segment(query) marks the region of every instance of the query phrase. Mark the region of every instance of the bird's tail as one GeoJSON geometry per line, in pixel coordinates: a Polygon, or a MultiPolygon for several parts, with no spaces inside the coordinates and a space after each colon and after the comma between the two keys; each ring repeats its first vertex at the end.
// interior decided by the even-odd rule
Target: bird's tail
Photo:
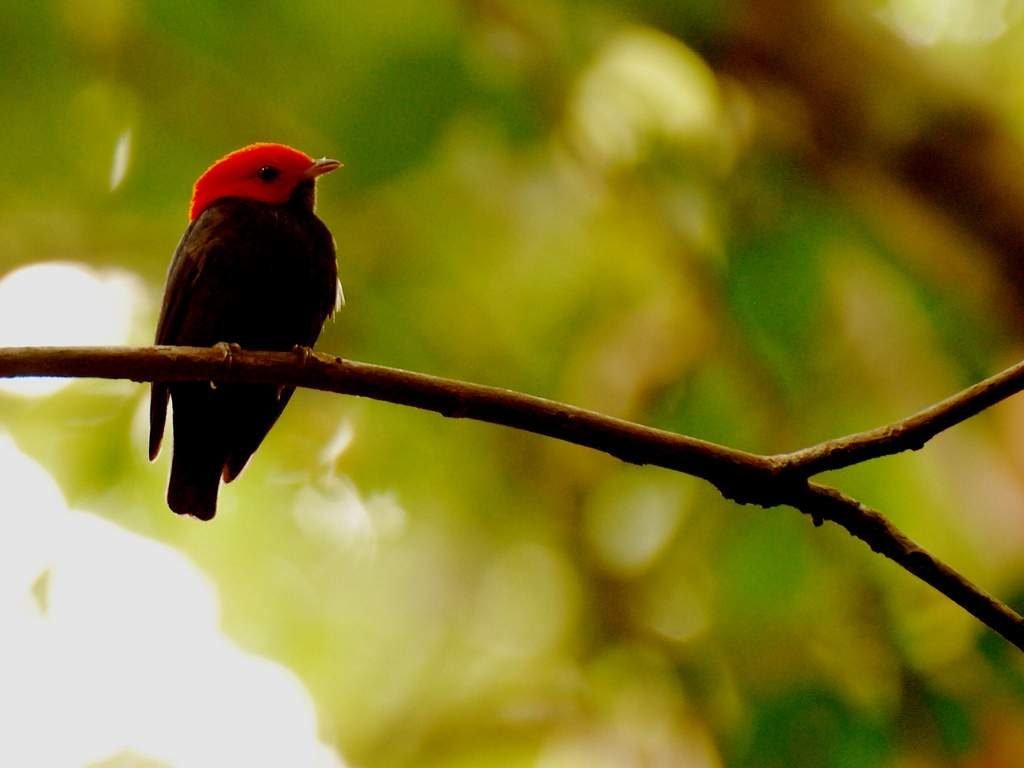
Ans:
{"type": "Polygon", "coordinates": [[[215,516],[218,492],[224,461],[224,451],[216,430],[210,428],[212,410],[209,406],[209,394],[204,385],[195,386],[184,385],[172,391],[174,435],[173,455],[167,494],[167,504],[175,513],[192,516],[202,520],[210,520],[215,516]]]}
{"type": "Polygon", "coordinates": [[[221,465],[208,463],[197,462],[184,451],[175,446],[167,494],[167,503],[171,510],[178,514],[192,516],[202,520],[210,520],[215,516],[218,493],[221,476],[221,465]]]}

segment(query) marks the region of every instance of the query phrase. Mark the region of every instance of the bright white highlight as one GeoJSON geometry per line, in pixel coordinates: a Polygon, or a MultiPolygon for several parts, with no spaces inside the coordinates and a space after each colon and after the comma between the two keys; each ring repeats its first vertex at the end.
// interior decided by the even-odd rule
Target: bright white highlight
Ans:
{"type": "Polygon", "coordinates": [[[720,96],[714,75],[700,57],[676,39],[650,29],[638,28],[624,32],[610,42],[586,70],[571,101],[569,111],[569,131],[577,146],[589,156],[607,165],[628,165],[638,162],[652,149],[661,144],[674,147],[712,146],[720,128],[720,96]]]}
{"type": "Polygon", "coordinates": [[[119,136],[115,145],[111,167],[109,180],[110,190],[115,191],[125,178],[127,172],[131,151],[131,130],[127,129],[119,136]]]}
{"type": "Polygon", "coordinates": [[[981,3],[974,0],[890,0],[877,14],[881,20],[911,44],[925,46],[932,46],[943,43],[968,44],[986,44],[998,39],[1006,32],[1010,24],[1019,19],[1024,5],[1020,0],[987,0],[981,3]]]}
{"type": "Polygon", "coordinates": [[[176,550],[129,532],[99,518],[68,509],[52,478],[0,433],[0,464],[4,479],[0,523],[0,722],[11,724],[0,741],[0,765],[65,766],[88,765],[128,753],[177,768],[308,766],[312,768],[341,768],[337,754],[318,739],[313,702],[299,681],[285,667],[242,651],[219,631],[217,598],[213,588],[198,569],[176,550]]]}
{"type": "Polygon", "coordinates": [[[324,466],[332,466],[351,445],[355,436],[355,430],[351,421],[347,419],[342,419],[334,433],[321,450],[319,457],[319,463],[324,466]]]}
{"type": "Polygon", "coordinates": [[[294,515],[300,529],[312,539],[354,548],[366,554],[372,554],[379,540],[396,536],[404,530],[406,523],[405,511],[394,496],[389,493],[372,494],[365,499],[351,480],[343,476],[331,474],[303,486],[295,497],[294,515]]]}
{"type": "MultiPolygon", "coordinates": [[[[121,345],[129,340],[135,314],[143,305],[146,294],[140,281],[128,272],[110,270],[102,272],[71,262],[45,262],[32,264],[16,269],[0,280],[0,346],[72,345],[121,345]]],[[[67,379],[12,379],[0,381],[0,388],[6,391],[26,395],[48,395],[70,384],[67,379]]]]}

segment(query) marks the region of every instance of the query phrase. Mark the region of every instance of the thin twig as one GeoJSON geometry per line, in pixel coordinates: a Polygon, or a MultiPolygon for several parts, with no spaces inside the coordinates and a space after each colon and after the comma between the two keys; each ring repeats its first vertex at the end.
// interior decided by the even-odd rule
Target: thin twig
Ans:
{"type": "Polygon", "coordinates": [[[726,498],[766,507],[787,504],[811,516],[815,523],[831,520],[952,600],[1017,647],[1024,651],[1024,618],[982,590],[901,533],[879,513],[831,488],[806,482],[808,474],[919,446],[936,434],[1024,388],[1024,363],[895,425],[780,456],[763,456],[644,426],[561,403],[508,390],[316,354],[237,351],[228,353],[218,348],[160,347],[132,348],[0,348],[0,377],[29,376],[91,377],[155,381],[207,380],[282,384],[366,397],[433,411],[449,417],[468,418],[524,430],[598,450],[631,463],[657,465],[711,481],[726,498]]]}
{"type": "Polygon", "coordinates": [[[1024,651],[1024,619],[1012,609],[974,584],[905,535],[877,511],[833,488],[810,482],[806,488],[785,499],[785,503],[811,515],[815,519],[826,519],[836,523],[880,553],[948,597],[1018,648],[1024,651]]]}
{"type": "Polygon", "coordinates": [[[1024,362],[1021,362],[903,420],[874,429],[827,441],[791,453],[774,455],[771,460],[777,463],[780,472],[791,477],[809,477],[824,471],[837,469],[909,450],[919,450],[931,439],[942,432],[978,414],[1024,389],[1024,362]]]}

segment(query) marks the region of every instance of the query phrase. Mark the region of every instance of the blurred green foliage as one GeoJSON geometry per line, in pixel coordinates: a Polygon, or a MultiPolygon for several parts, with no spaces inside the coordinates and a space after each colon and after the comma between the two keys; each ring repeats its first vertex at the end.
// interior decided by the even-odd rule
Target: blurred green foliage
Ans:
{"type": "MultiPolygon", "coordinates": [[[[150,339],[167,262],[184,225],[191,182],[214,158],[253,140],[275,140],[343,160],[347,168],[321,182],[319,212],[335,234],[348,305],[325,331],[318,348],[349,357],[515,388],[751,450],[782,451],[903,416],[1020,357],[1021,337],[997,258],[981,259],[972,239],[949,240],[949,222],[904,188],[887,152],[946,108],[981,110],[1012,137],[1022,134],[1019,67],[1024,27],[1012,2],[971,15],[973,4],[853,3],[814,3],[820,39],[867,39],[871,61],[834,61],[833,96],[866,89],[880,137],[839,161],[809,149],[806,93],[742,76],[745,50],[810,44],[759,35],[773,2],[485,0],[337,4],[70,0],[7,5],[0,17],[2,271],[55,259],[132,272],[143,281],[145,302],[128,342],[150,339]],[[122,136],[130,145],[124,181],[110,188],[114,150],[122,136]]],[[[911,766],[1024,764],[1024,667],[1018,655],[945,600],[829,525],[817,530],[793,511],[738,508],[695,479],[636,467],[533,436],[377,403],[301,391],[208,526],[173,517],[162,504],[168,457],[147,465],[144,446],[145,387],[83,381],[44,399],[0,394],[0,424],[57,477],[72,504],[187,552],[219,586],[225,628],[243,647],[291,666],[314,695],[323,735],[355,764],[369,766],[911,766]]],[[[880,508],[911,535],[998,595],[1019,593],[1024,575],[1024,410],[1010,402],[943,436],[923,452],[841,472],[829,480],[880,508]]],[[[69,326],[94,309],[72,302],[49,309],[69,326]]]]}

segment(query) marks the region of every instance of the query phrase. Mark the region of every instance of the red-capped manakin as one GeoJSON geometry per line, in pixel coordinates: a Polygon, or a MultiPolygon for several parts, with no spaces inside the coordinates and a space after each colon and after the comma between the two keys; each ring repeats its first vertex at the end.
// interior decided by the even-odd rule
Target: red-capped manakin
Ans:
{"type": "MultiPolygon", "coordinates": [[[[314,158],[282,144],[262,143],[246,146],[216,161],[195,182],[189,210],[189,223],[172,258],[155,338],[158,345],[212,346],[221,343],[236,344],[245,349],[285,351],[314,345],[324,323],[340,304],[340,293],[333,236],[314,212],[317,177],[341,167],[337,160],[314,158]]],[[[172,402],[174,442],[167,501],[173,512],[206,520],[214,518],[220,481],[232,482],[280,415],[293,389],[266,385],[192,383],[154,383],[151,391],[149,459],[157,457],[164,429],[168,399],[172,402]]]]}

